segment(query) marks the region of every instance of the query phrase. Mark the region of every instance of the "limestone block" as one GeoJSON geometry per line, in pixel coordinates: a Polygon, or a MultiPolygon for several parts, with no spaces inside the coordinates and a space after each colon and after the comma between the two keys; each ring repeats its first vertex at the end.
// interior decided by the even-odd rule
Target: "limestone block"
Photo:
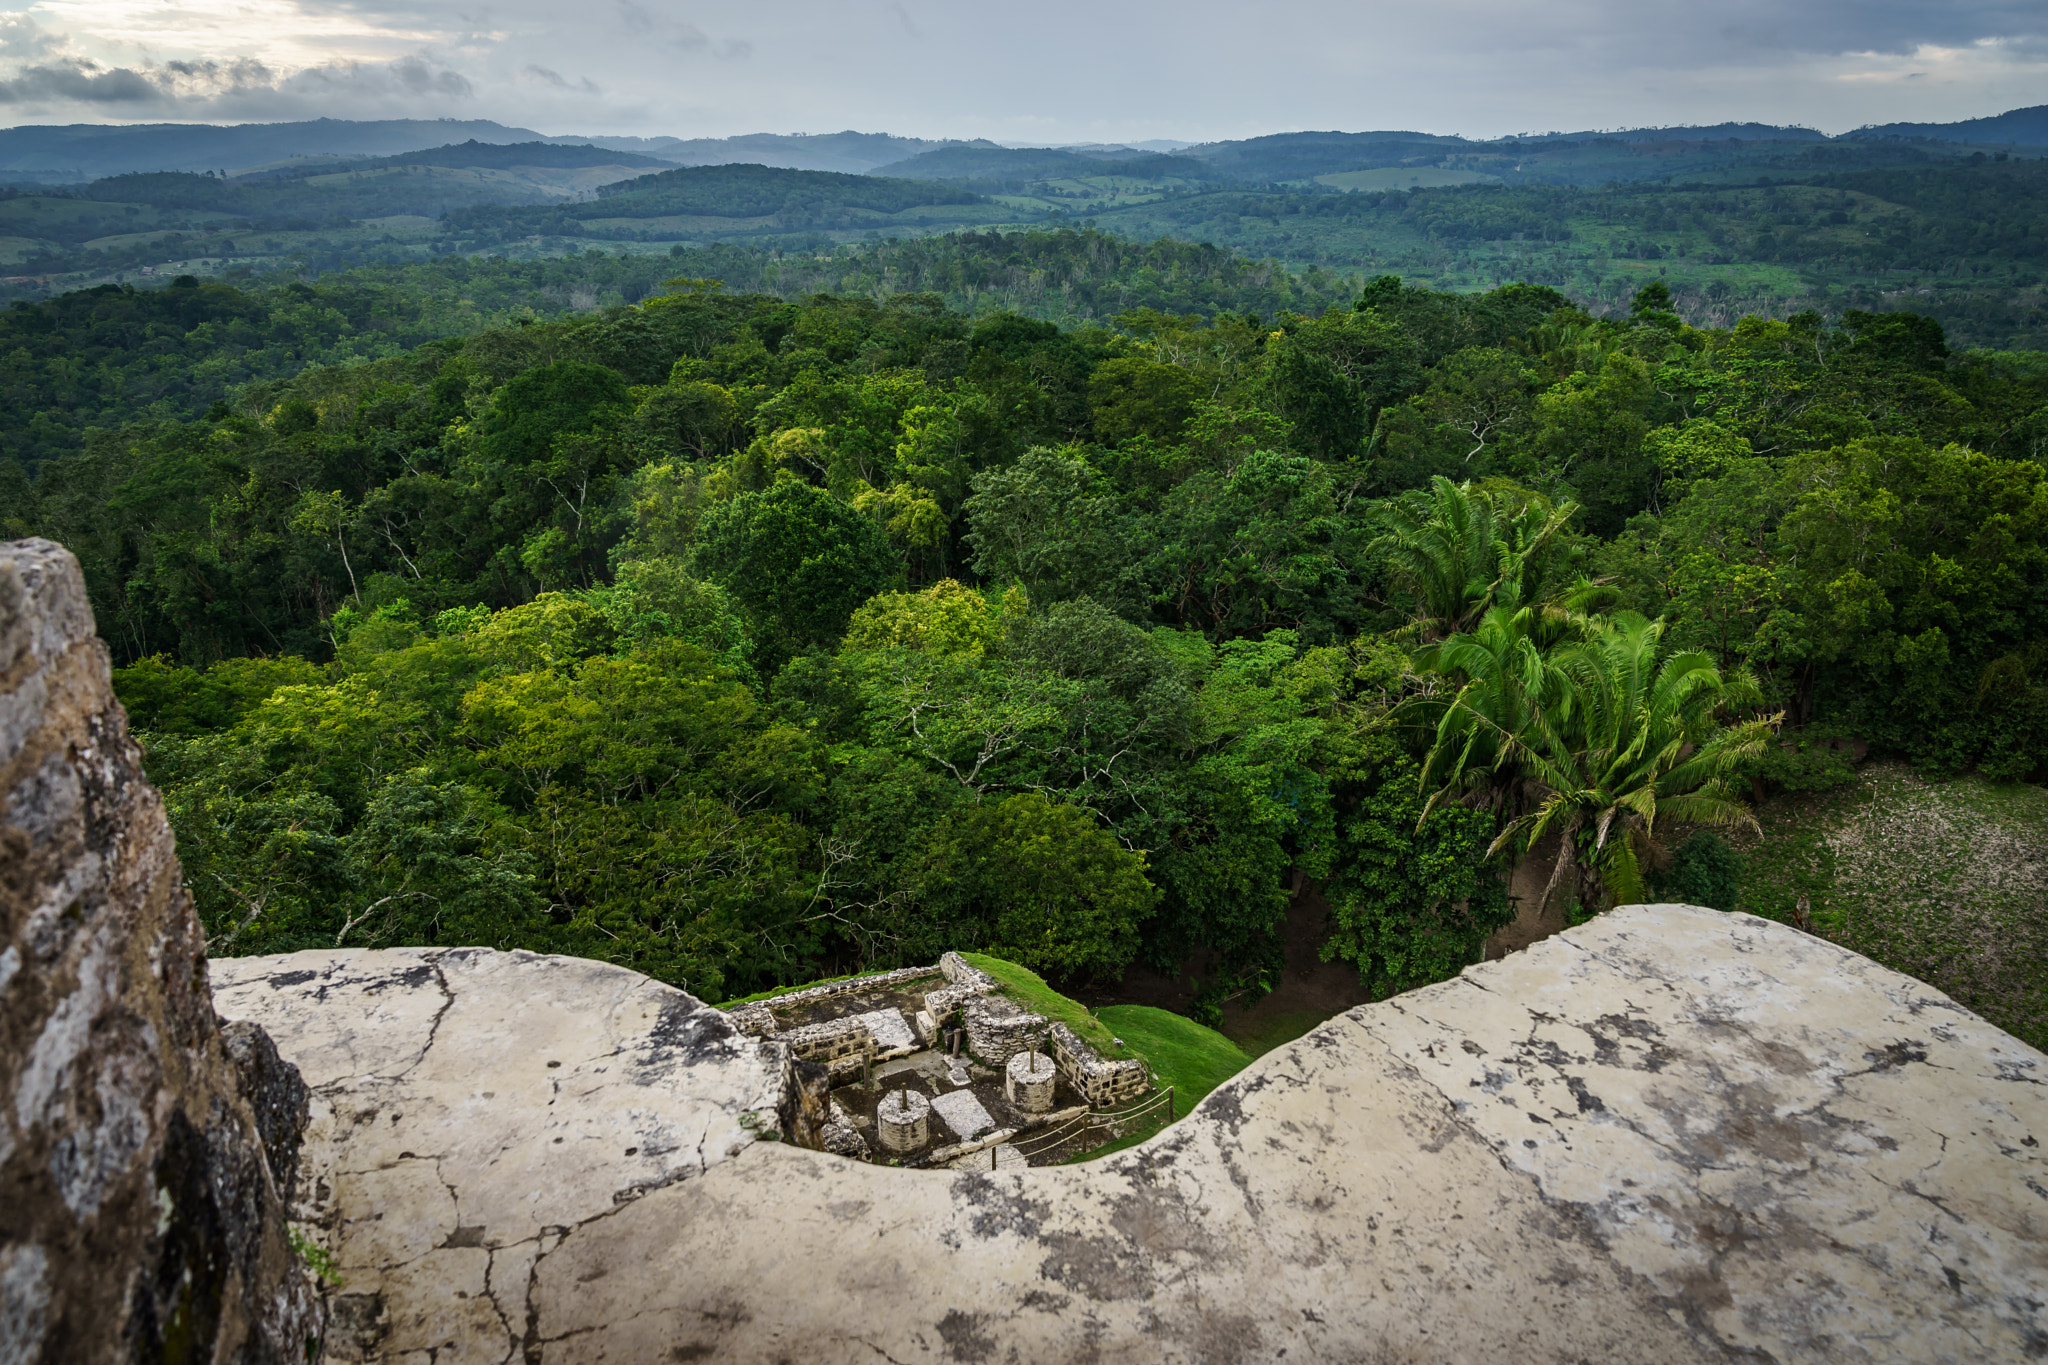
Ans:
{"type": "Polygon", "coordinates": [[[859,1074],[876,1059],[877,1050],[875,1037],[859,1017],[848,1017],[818,1024],[803,1026],[774,1036],[799,1059],[826,1065],[835,1081],[859,1074]]]}
{"type": "Polygon", "coordinates": [[[823,1129],[821,1145],[822,1149],[833,1154],[858,1160],[867,1160],[871,1154],[867,1141],[860,1133],[852,1116],[836,1100],[830,1106],[830,1116],[823,1129]]]}
{"type": "Polygon", "coordinates": [[[1054,1023],[1048,1031],[1048,1047],[1056,1063],[1077,1091],[1096,1108],[1110,1107],[1141,1095],[1152,1086],[1150,1072],[1143,1062],[1136,1059],[1105,1060],[1088,1044],[1064,1024],[1054,1023]]]}
{"type": "MultiPolygon", "coordinates": [[[[742,1011],[782,1009],[792,1006],[801,1006],[845,994],[865,991],[890,989],[936,974],[932,967],[913,966],[834,981],[783,993],[764,1001],[751,1002],[734,1008],[731,1012],[738,1016],[742,1011]]],[[[770,1015],[770,1032],[774,1028],[770,1015]]]]}
{"type": "Polygon", "coordinates": [[[939,1040],[939,1026],[929,1010],[919,1010],[915,1015],[912,1021],[914,1031],[919,1042],[927,1046],[935,1045],[939,1040]]]}
{"type": "Polygon", "coordinates": [[[917,1040],[909,1023],[899,1009],[884,1009],[853,1016],[854,1020],[867,1030],[874,1043],[875,1054],[878,1058],[892,1054],[899,1054],[917,1050],[917,1040]]]}
{"type": "Polygon", "coordinates": [[[224,1038],[211,1008],[204,943],[158,796],[148,783],[111,684],[77,561],[46,539],[0,544],[0,1360],[10,1365],[61,1365],[146,1359],[236,1360],[258,1365],[304,1358],[304,1343],[325,1330],[311,1280],[287,1243],[285,1199],[295,1168],[306,1099],[295,1072],[253,1029],[224,1038]]]}
{"type": "Polygon", "coordinates": [[[877,1107],[876,1122],[877,1139],[884,1150],[898,1154],[917,1150],[929,1143],[932,1102],[921,1093],[913,1090],[885,1092],[877,1107]]]}
{"type": "Polygon", "coordinates": [[[953,986],[962,987],[975,994],[986,994],[999,989],[999,984],[993,977],[968,963],[959,953],[950,951],[942,954],[938,964],[940,971],[953,986]]]}
{"type": "Polygon", "coordinates": [[[932,1099],[932,1106],[951,1133],[960,1140],[974,1140],[996,1129],[996,1122],[971,1090],[963,1089],[942,1093],[932,1099]]]}
{"type": "Polygon", "coordinates": [[[517,1359],[525,1321],[525,1275],[507,1280],[502,1268],[541,1261],[553,1246],[654,1190],[701,1175],[758,1140],[800,1136],[805,1105],[815,1106],[811,1141],[822,1142],[828,1101],[783,1043],[741,1035],[724,1014],[640,974],[594,961],[476,949],[319,950],[217,962],[215,1004],[224,1017],[261,1024],[313,1089],[298,1216],[318,1228],[345,1281],[353,1328],[329,1348],[330,1360],[402,1359],[406,1350],[440,1349],[453,1333],[477,1359],[517,1359]]]}
{"type": "Polygon", "coordinates": [[[1005,1087],[1006,1095],[1012,1104],[1026,1113],[1037,1114],[1049,1111],[1053,1103],[1058,1072],[1050,1053],[1026,1051],[1012,1056],[1006,1066],[1005,1087]]]}
{"type": "Polygon", "coordinates": [[[774,1035],[778,1030],[774,1017],[765,1002],[753,1001],[730,1009],[726,1011],[733,1024],[740,1032],[756,1037],[766,1037],[774,1035]]]}

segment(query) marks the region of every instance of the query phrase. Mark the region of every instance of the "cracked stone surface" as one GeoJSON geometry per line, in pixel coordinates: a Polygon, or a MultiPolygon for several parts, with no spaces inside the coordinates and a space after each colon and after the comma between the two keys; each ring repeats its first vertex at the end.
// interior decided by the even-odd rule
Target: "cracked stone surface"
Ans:
{"type": "MultiPolygon", "coordinates": [[[[556,1208],[541,1235],[506,1245],[489,1226],[465,1246],[472,1208],[538,1198],[528,1169],[507,1180],[487,1160],[414,1172],[375,1122],[330,1131],[344,1169],[388,1180],[351,1223],[422,1324],[364,1353],[381,1360],[648,1361],[1287,1362],[1977,1362],[2048,1356],[2048,1059],[1917,982],[1787,927],[1688,906],[1624,908],[1452,981],[1348,1012],[1256,1062],[1156,1139],[1090,1164],[1036,1169],[902,1171],[765,1142],[614,1208],[556,1208]]],[[[354,1053],[407,1066],[444,994],[426,979],[348,1002],[354,1053]],[[368,1010],[411,1036],[411,1052],[382,1044],[368,1010]]],[[[448,1045],[457,1005],[436,1037],[449,1095],[517,1069],[494,1035],[465,1034],[466,1060],[448,1045]]],[[[351,1111],[356,1073],[295,1052],[299,1033],[263,1020],[329,1105],[351,1111]]],[[[481,1152],[505,1118],[477,1110],[463,1129],[481,1152]]],[[[605,1180],[576,1177],[581,1199],[604,1201],[605,1180]]],[[[547,1048],[537,1020],[522,1051],[547,1048]]]]}
{"type": "Polygon", "coordinates": [[[475,949],[316,951],[214,962],[215,1007],[224,1018],[259,1023],[298,1066],[312,1096],[294,1212],[334,1255],[341,1278],[328,1345],[330,1360],[520,1361],[534,1340],[528,1295],[536,1264],[565,1240],[585,1235],[634,1200],[702,1173],[779,1127],[791,1066],[784,1047],[736,1033],[723,1013],[635,972],[587,960],[475,949]]]}

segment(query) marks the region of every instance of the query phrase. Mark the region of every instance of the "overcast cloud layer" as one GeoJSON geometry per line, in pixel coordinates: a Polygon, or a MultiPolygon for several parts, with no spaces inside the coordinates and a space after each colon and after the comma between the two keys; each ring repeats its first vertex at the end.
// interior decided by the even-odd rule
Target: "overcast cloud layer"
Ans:
{"type": "Polygon", "coordinates": [[[2007,0],[1548,0],[1271,0],[1258,7],[1193,0],[1171,7],[1116,0],[1063,0],[995,9],[933,0],[718,0],[681,5],[645,0],[426,0],[406,5],[374,0],[47,0],[0,12],[0,124],[432,117],[489,118],[546,132],[713,136],[745,132],[860,131],[1043,142],[1229,138],[1308,128],[1409,128],[1479,137],[1515,132],[1751,120],[1842,130],[1871,122],[1955,120],[2048,102],[2048,3],[2007,0]]]}

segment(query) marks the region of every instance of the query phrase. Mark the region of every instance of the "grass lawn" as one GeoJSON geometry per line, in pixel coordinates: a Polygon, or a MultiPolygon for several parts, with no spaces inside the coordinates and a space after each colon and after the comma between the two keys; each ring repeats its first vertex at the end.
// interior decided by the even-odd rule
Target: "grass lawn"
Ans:
{"type": "MultiPolygon", "coordinates": [[[[1149,1006],[1124,1005],[1104,1007],[1095,1016],[1150,1064],[1160,1087],[1173,1086],[1173,1118],[1184,1118],[1200,1100],[1251,1062],[1252,1058],[1225,1036],[1179,1014],[1149,1006]]],[[[1146,1141],[1168,1125],[1167,1115],[1163,1107],[1142,1127],[1093,1150],[1069,1159],[1065,1164],[1095,1159],[1146,1141]]]]}
{"type": "Polygon", "coordinates": [[[1065,1024],[1106,1059],[1122,1059],[1139,1055],[1130,1048],[1117,1046],[1112,1031],[1086,1007],[1053,990],[1038,974],[1011,962],[975,953],[962,953],[962,957],[971,965],[987,973],[1000,983],[1007,997],[1024,1008],[1065,1024]]]}
{"type": "Polygon", "coordinates": [[[1872,761],[1859,770],[1853,784],[1832,791],[1775,798],[1757,810],[1762,834],[1734,840],[1745,857],[1737,908],[1771,919],[1796,924],[1802,899],[1811,931],[1930,984],[2035,1047],[2048,1047],[2048,858],[2048,790],[2024,784],[1997,784],[1973,775],[1936,783],[1898,763],[1872,761]]]}
{"type": "Polygon", "coordinates": [[[1121,1005],[1101,1008],[1096,1017],[1149,1063],[1160,1085],[1175,1087],[1175,1112],[1183,1114],[1217,1086],[1248,1065],[1253,1058],[1225,1036],[1177,1013],[1149,1006],[1121,1005]]]}
{"type": "Polygon", "coordinates": [[[1231,1040],[1250,1058],[1254,1058],[1301,1037],[1333,1016],[1317,1011],[1305,1011],[1280,1014],[1255,1022],[1234,1020],[1226,1012],[1225,1025],[1231,1040]]]}

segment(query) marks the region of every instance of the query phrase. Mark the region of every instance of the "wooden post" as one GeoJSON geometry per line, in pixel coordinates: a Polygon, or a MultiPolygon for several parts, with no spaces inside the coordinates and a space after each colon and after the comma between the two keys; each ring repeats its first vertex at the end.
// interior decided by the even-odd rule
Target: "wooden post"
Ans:
{"type": "Polygon", "coordinates": [[[997,1168],[997,1158],[996,1147],[992,1145],[990,1149],[991,1155],[991,1171],[994,1172],[997,1168]]]}
{"type": "Polygon", "coordinates": [[[1167,1092],[1167,1104],[1169,1117],[1169,1121],[1173,1121],[1175,1106],[1175,1094],[1174,1087],[1169,1085],[1167,1092]]]}

